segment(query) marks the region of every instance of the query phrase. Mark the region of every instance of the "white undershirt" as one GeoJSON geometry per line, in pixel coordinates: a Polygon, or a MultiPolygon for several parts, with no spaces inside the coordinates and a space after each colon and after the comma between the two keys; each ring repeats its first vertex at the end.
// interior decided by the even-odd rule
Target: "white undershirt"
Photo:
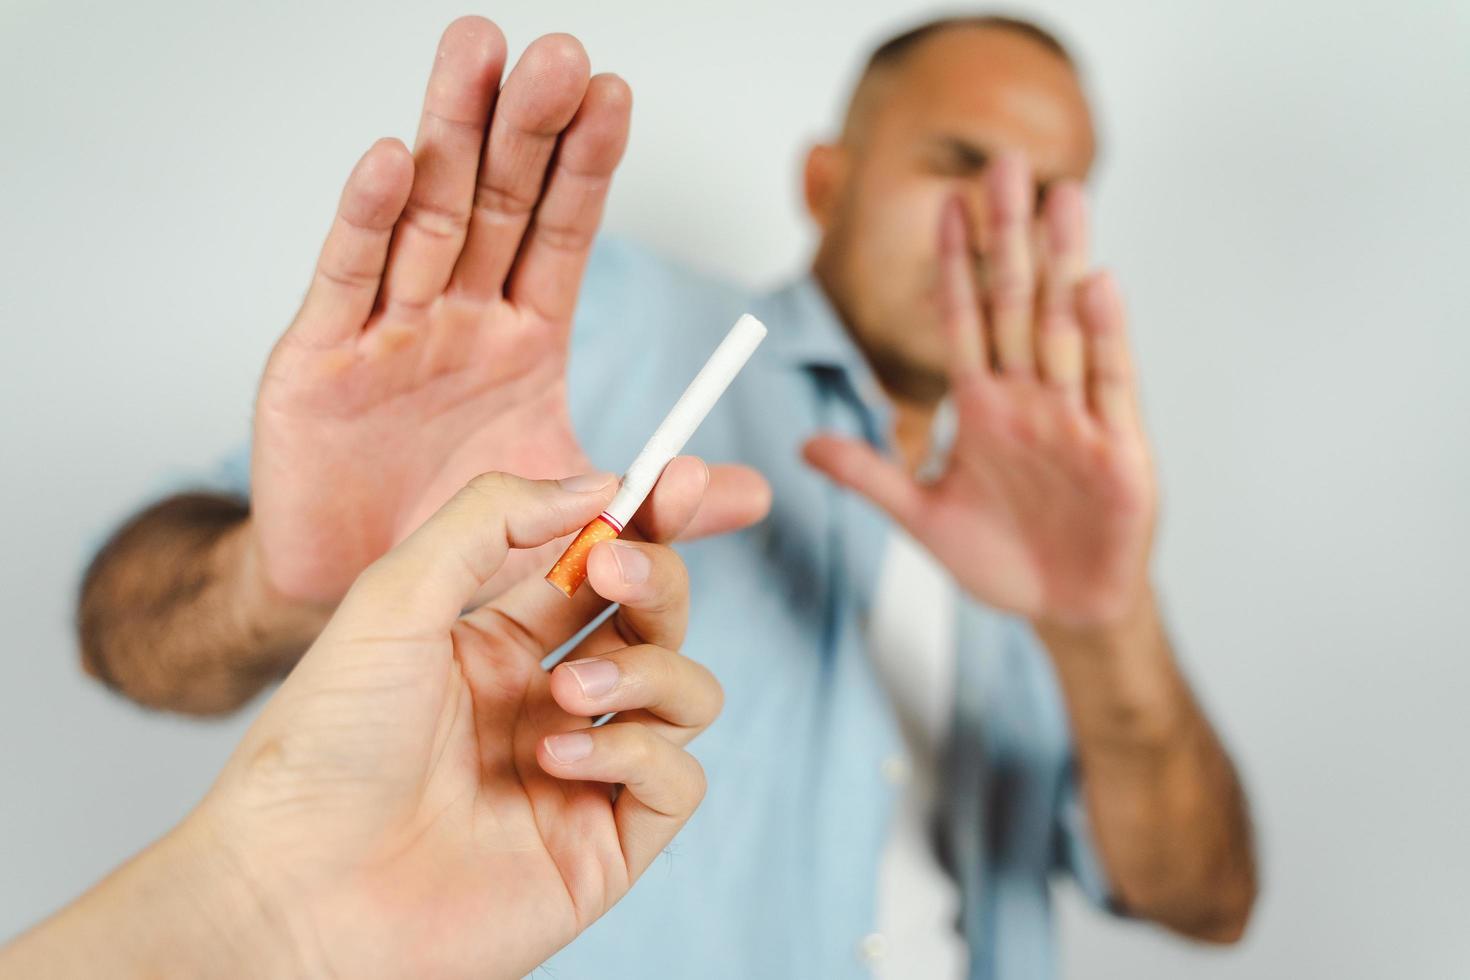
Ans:
{"type": "Polygon", "coordinates": [[[877,907],[877,931],[863,940],[859,953],[878,978],[952,980],[963,977],[968,967],[968,948],[956,926],[961,899],[955,881],[939,864],[930,830],[939,773],[940,755],[952,722],[955,667],[955,588],[941,565],[901,529],[894,528],[887,545],[868,626],[868,646],[878,672],[894,706],[902,732],[903,756],[883,761],[884,774],[902,788],[880,864],[877,907]]]}

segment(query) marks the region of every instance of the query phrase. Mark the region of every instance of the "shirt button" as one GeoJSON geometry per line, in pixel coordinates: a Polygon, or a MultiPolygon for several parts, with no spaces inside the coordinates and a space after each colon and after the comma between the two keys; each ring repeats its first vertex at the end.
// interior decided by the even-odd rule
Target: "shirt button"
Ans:
{"type": "Polygon", "coordinates": [[[907,782],[909,775],[909,766],[907,761],[903,756],[896,754],[885,758],[880,765],[880,771],[885,781],[894,786],[902,786],[907,782]]]}
{"type": "Polygon", "coordinates": [[[875,932],[864,936],[858,944],[858,956],[866,965],[876,965],[882,960],[886,952],[886,941],[884,935],[875,932]]]}

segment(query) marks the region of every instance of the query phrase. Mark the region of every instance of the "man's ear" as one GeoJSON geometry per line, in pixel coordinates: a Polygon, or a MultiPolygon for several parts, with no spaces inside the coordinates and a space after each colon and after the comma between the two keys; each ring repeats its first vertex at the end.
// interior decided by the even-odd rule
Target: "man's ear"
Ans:
{"type": "Polygon", "coordinates": [[[822,231],[827,229],[841,196],[843,185],[847,177],[848,157],[845,148],[838,144],[819,143],[810,148],[805,162],[803,187],[806,206],[809,213],[822,231]]]}

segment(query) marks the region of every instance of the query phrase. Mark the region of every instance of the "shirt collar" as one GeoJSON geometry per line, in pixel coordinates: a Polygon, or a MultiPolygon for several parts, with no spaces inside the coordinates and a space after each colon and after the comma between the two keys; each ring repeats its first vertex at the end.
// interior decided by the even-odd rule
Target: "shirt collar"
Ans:
{"type": "Polygon", "coordinates": [[[767,343],[772,355],[798,366],[838,368],[850,372],[868,368],[863,357],[824,291],[811,274],[806,274],[783,285],[766,295],[764,304],[771,319],[771,333],[767,343]]]}
{"type": "Polygon", "coordinates": [[[870,366],[824,291],[809,272],[767,294],[762,305],[770,333],[766,343],[771,361],[803,369],[837,372],[845,379],[853,396],[872,414],[877,432],[886,434],[891,418],[891,405],[870,366]]]}
{"type": "MultiPolygon", "coordinates": [[[[761,312],[770,330],[766,343],[771,361],[802,369],[835,372],[845,378],[851,393],[869,414],[870,440],[883,447],[891,439],[892,405],[868,362],[815,277],[809,272],[771,291],[761,301],[761,312]]],[[[932,479],[941,473],[954,437],[956,421],[952,402],[946,397],[936,412],[930,458],[917,474],[921,480],[932,479]]]]}

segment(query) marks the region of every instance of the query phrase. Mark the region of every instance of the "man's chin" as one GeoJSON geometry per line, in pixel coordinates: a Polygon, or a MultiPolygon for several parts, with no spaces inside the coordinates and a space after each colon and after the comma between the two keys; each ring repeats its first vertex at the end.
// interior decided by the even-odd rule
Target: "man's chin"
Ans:
{"type": "Polygon", "coordinates": [[[896,399],[927,405],[938,403],[947,394],[949,386],[949,376],[944,366],[919,361],[900,352],[892,351],[876,351],[869,354],[869,363],[878,379],[890,396],[896,399]]]}

